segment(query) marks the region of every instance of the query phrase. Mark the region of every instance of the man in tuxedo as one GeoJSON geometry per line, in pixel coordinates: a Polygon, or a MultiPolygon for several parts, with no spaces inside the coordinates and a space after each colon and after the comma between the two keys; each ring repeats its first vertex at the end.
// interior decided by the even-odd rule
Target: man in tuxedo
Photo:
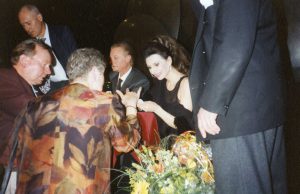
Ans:
{"type": "Polygon", "coordinates": [[[30,39],[22,42],[15,47],[12,53],[11,61],[13,69],[0,69],[0,138],[0,166],[3,166],[7,164],[10,151],[9,140],[13,133],[13,124],[15,119],[20,112],[30,100],[34,99],[36,95],[33,90],[32,86],[41,83],[45,77],[51,73],[50,66],[52,63],[52,51],[50,47],[41,41],[34,39],[30,39]]]}
{"type": "Polygon", "coordinates": [[[68,78],[65,71],[66,65],[67,60],[71,53],[77,48],[75,40],[70,30],[67,26],[59,26],[49,25],[44,22],[43,17],[38,8],[34,5],[25,5],[21,7],[18,16],[19,22],[22,26],[28,35],[33,38],[42,39],[48,45],[52,48],[55,58],[56,64],[53,68],[50,78],[46,80],[42,85],[37,87],[43,95],[44,94],[53,91],[63,86],[68,82],[68,78]]]}
{"type": "Polygon", "coordinates": [[[124,93],[128,88],[131,91],[137,91],[139,87],[142,87],[142,92],[141,97],[146,93],[150,86],[150,83],[146,76],[140,71],[133,67],[134,61],[134,52],[132,47],[127,41],[121,41],[116,43],[111,46],[110,55],[111,62],[113,72],[110,73],[109,77],[112,84],[112,90],[113,94],[117,89],[124,93]]]}
{"type": "Polygon", "coordinates": [[[262,194],[267,193],[287,193],[286,184],[285,152],[283,132],[284,110],[282,83],[279,52],[276,31],[276,18],[273,13],[271,0],[191,0],[193,8],[198,19],[198,25],[190,71],[190,84],[194,113],[198,128],[196,136],[200,139],[209,139],[211,143],[215,172],[216,188],[216,193],[241,193],[245,194],[250,193],[262,194]]]}

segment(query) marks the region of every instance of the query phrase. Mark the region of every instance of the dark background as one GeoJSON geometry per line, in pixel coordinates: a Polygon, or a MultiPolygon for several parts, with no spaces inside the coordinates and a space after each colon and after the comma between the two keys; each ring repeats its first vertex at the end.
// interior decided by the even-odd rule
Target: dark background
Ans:
{"type": "MultiPolygon", "coordinates": [[[[29,3],[37,5],[42,13],[46,22],[50,24],[65,24],[69,26],[73,32],[79,47],[93,47],[100,50],[108,59],[110,46],[114,40],[126,38],[132,41],[137,52],[137,60],[136,66],[146,73],[147,71],[140,55],[144,43],[155,34],[168,34],[174,37],[192,53],[194,37],[196,28],[196,22],[187,0],[42,0],[0,0],[0,67],[10,67],[9,55],[13,47],[19,42],[27,38],[26,34],[18,23],[17,16],[18,11],[21,6],[29,3]]],[[[278,24],[279,40],[282,57],[283,74],[285,78],[287,104],[286,131],[285,129],[287,154],[288,179],[289,193],[300,193],[300,145],[299,141],[300,135],[300,84],[296,81],[300,81],[300,21],[299,0],[273,0],[278,17],[278,24]]]]}

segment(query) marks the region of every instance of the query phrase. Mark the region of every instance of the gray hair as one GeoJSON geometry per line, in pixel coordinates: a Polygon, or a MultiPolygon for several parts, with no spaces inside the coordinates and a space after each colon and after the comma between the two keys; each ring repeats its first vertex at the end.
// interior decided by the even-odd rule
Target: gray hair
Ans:
{"type": "Polygon", "coordinates": [[[86,76],[91,71],[93,67],[95,67],[102,73],[104,73],[106,67],[106,63],[104,57],[101,52],[95,49],[91,48],[82,48],[74,51],[69,58],[67,62],[67,66],[66,68],[68,76],[71,82],[77,78],[82,78],[86,76]]]}
{"type": "Polygon", "coordinates": [[[11,61],[12,65],[16,65],[19,61],[21,55],[25,55],[29,57],[31,57],[35,55],[36,53],[36,46],[39,46],[44,49],[48,51],[51,57],[52,66],[53,65],[55,65],[55,62],[54,57],[52,51],[52,49],[46,44],[43,41],[35,39],[27,39],[18,44],[13,50],[11,56],[11,61]]]}
{"type": "Polygon", "coordinates": [[[37,6],[30,4],[25,4],[27,5],[23,5],[20,10],[20,11],[24,9],[25,9],[33,13],[37,14],[41,14],[38,8],[37,7],[37,6]]]}

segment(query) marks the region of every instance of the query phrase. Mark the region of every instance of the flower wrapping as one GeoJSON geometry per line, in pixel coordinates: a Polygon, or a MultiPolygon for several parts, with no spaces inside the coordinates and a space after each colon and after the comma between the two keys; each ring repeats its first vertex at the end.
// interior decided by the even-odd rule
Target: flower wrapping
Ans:
{"type": "Polygon", "coordinates": [[[187,132],[175,137],[173,136],[163,139],[161,145],[157,147],[148,147],[142,146],[141,150],[136,150],[137,154],[140,159],[141,163],[139,164],[134,163],[132,169],[127,169],[125,173],[129,175],[132,194],[149,194],[153,193],[166,194],[183,194],[214,193],[215,189],[213,170],[213,166],[211,160],[209,146],[201,142],[197,144],[195,135],[191,132],[187,132]],[[170,137],[174,143],[168,150],[165,142],[170,142],[170,137]]]}

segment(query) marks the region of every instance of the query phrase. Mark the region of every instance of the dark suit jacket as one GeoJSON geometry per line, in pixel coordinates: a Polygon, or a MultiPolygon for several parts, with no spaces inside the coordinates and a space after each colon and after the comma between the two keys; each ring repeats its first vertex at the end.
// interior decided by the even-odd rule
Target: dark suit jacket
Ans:
{"type": "Polygon", "coordinates": [[[276,33],[276,18],[273,13],[271,0],[214,0],[214,5],[204,10],[198,0],[190,0],[193,8],[198,19],[198,26],[191,65],[190,76],[190,85],[195,117],[200,107],[218,114],[217,122],[221,129],[220,135],[210,136],[207,138],[221,138],[237,136],[253,133],[273,128],[283,123],[283,109],[282,80],[280,68],[280,61],[276,33]]]}
{"type": "MultiPolygon", "coordinates": [[[[146,76],[140,71],[137,69],[133,67],[132,70],[128,76],[124,82],[123,80],[123,86],[122,84],[121,90],[123,93],[125,92],[127,88],[131,91],[137,91],[139,87],[142,87],[141,97],[147,92],[150,86],[150,83],[146,76]]],[[[118,80],[119,73],[117,72],[111,72],[109,76],[110,80],[112,83],[112,92],[115,93],[118,80]]]]}
{"type": "Polygon", "coordinates": [[[68,57],[70,56],[73,51],[77,49],[77,47],[76,42],[72,33],[68,27],[66,26],[60,26],[48,25],[49,35],[52,48],[55,54],[59,61],[62,65],[65,70],[66,66],[66,65],[68,57]]]}
{"type": "Polygon", "coordinates": [[[13,126],[14,120],[20,112],[26,105],[30,100],[35,98],[32,90],[30,85],[13,69],[0,69],[0,159],[0,163],[8,159],[9,152],[4,152],[4,148],[6,148],[8,144],[8,141],[11,136],[13,132],[13,126]]]}
{"type": "MultiPolygon", "coordinates": [[[[48,28],[51,45],[52,49],[65,71],[66,71],[66,67],[67,61],[72,52],[77,49],[76,41],[75,40],[73,35],[71,31],[67,26],[51,25],[48,24],[48,28]]],[[[51,86],[50,92],[52,92],[64,86],[68,83],[68,81],[52,82],[51,80],[51,86]]],[[[37,86],[36,88],[38,90],[39,90],[37,86]]]]}

